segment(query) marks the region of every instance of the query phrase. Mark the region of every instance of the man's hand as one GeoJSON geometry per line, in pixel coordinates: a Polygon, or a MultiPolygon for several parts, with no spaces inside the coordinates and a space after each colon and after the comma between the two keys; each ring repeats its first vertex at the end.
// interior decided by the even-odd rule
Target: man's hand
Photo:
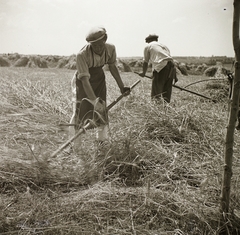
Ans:
{"type": "Polygon", "coordinates": [[[94,107],[94,111],[99,112],[97,113],[103,114],[106,110],[106,105],[105,101],[104,101],[99,98],[98,98],[94,100],[91,100],[91,104],[92,103],[94,107]]]}
{"type": "Polygon", "coordinates": [[[95,111],[101,113],[99,114],[103,114],[105,112],[106,108],[105,102],[103,100],[100,104],[100,102],[97,102],[94,108],[95,111]]]}
{"type": "Polygon", "coordinates": [[[129,95],[131,91],[130,87],[125,87],[125,86],[121,89],[121,93],[125,96],[129,95]]]}

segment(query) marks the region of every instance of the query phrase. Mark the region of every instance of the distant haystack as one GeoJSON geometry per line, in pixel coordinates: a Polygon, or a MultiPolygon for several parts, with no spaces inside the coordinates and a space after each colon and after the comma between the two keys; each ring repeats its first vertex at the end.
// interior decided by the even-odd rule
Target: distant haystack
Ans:
{"type": "Polygon", "coordinates": [[[185,63],[180,63],[178,67],[178,68],[180,71],[182,75],[188,76],[188,73],[187,68],[185,63]]]}
{"type": "Polygon", "coordinates": [[[29,62],[29,58],[25,56],[22,57],[21,57],[14,63],[14,67],[23,67],[27,66],[28,62],[29,62]]]}
{"type": "Polygon", "coordinates": [[[12,64],[11,63],[8,59],[1,56],[0,57],[0,67],[8,67],[12,64]]]}
{"type": "Polygon", "coordinates": [[[200,64],[202,65],[198,65],[195,71],[200,72],[204,73],[203,72],[209,67],[205,64],[200,64]]]}
{"type": "Polygon", "coordinates": [[[128,63],[129,66],[131,67],[138,68],[142,68],[143,64],[143,60],[141,59],[137,60],[134,60],[128,63]]]}
{"type": "Polygon", "coordinates": [[[132,70],[130,66],[124,61],[120,59],[117,59],[117,65],[118,69],[122,72],[132,72],[132,70]]]}
{"type": "Polygon", "coordinates": [[[76,70],[76,55],[73,55],[69,56],[67,64],[64,66],[65,68],[73,70],[76,70]]]}
{"type": "Polygon", "coordinates": [[[60,56],[56,56],[48,55],[50,56],[45,56],[44,58],[47,62],[48,67],[53,68],[57,67],[58,61],[62,58],[60,56]]]}
{"type": "Polygon", "coordinates": [[[36,67],[43,68],[48,68],[47,61],[43,58],[42,58],[39,56],[34,56],[30,57],[30,58],[34,63],[36,66],[36,67]]]}
{"type": "Polygon", "coordinates": [[[208,68],[204,71],[204,75],[210,77],[214,77],[216,73],[218,70],[218,66],[212,66],[208,68]]]}
{"type": "MultiPolygon", "coordinates": [[[[120,59],[117,59],[116,65],[119,71],[122,72],[132,72],[132,69],[131,68],[127,63],[120,59]]],[[[105,71],[109,71],[109,67],[106,63],[106,65],[104,65],[103,70],[105,71]]]]}
{"type": "Polygon", "coordinates": [[[11,61],[15,62],[22,57],[19,55],[21,54],[15,53],[11,54],[8,54],[8,59],[11,61]]]}
{"type": "Polygon", "coordinates": [[[68,62],[68,59],[66,58],[61,58],[58,62],[57,66],[55,67],[60,68],[64,68],[68,62]]]}

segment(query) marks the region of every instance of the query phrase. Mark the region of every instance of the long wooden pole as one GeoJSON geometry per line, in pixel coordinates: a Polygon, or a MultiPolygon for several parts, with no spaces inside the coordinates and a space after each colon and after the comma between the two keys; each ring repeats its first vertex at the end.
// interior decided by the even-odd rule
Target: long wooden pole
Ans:
{"type": "Polygon", "coordinates": [[[227,130],[225,139],[224,160],[225,161],[224,165],[223,180],[222,185],[221,200],[221,204],[220,213],[221,211],[220,225],[222,228],[221,234],[227,234],[227,223],[229,213],[230,199],[231,180],[232,174],[233,147],[234,141],[234,134],[239,106],[240,79],[240,51],[239,28],[240,4],[240,0],[234,0],[233,21],[232,33],[233,45],[235,53],[235,72],[232,96],[229,116],[227,130]]]}
{"type": "MultiPolygon", "coordinates": [[[[211,98],[206,96],[190,90],[186,89],[182,87],[180,87],[176,85],[172,84],[172,86],[181,90],[191,93],[204,98],[211,100],[215,102],[217,102],[215,100],[211,98]]],[[[145,75],[145,77],[152,79],[150,76],[145,75]]],[[[139,75],[139,73],[135,72],[135,73],[139,75]]]]}

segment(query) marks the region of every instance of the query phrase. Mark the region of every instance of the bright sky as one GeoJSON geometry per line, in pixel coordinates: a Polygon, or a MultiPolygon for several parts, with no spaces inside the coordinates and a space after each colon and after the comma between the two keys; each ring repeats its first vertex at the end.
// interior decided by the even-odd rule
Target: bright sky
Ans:
{"type": "Polygon", "coordinates": [[[94,26],[104,26],[108,34],[108,42],[114,44],[117,50],[117,56],[122,57],[143,56],[143,49],[145,45],[145,37],[153,33],[159,35],[159,42],[166,45],[170,49],[172,56],[234,56],[232,41],[233,0],[0,0],[0,53],[9,53],[51,55],[64,55],[68,56],[76,53],[86,44],[85,37],[88,31],[94,26]]]}

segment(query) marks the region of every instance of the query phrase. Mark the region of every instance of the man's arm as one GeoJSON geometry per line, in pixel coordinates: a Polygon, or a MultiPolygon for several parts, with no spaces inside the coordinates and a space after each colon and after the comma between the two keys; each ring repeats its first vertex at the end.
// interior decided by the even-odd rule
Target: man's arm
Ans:
{"type": "Polygon", "coordinates": [[[92,101],[97,99],[96,95],[95,94],[89,81],[89,78],[85,76],[81,78],[82,83],[83,87],[88,99],[92,100],[92,101]]]}
{"type": "Polygon", "coordinates": [[[147,71],[148,67],[148,63],[144,61],[143,66],[143,72],[138,74],[141,75],[139,76],[144,77],[147,71]]]}

